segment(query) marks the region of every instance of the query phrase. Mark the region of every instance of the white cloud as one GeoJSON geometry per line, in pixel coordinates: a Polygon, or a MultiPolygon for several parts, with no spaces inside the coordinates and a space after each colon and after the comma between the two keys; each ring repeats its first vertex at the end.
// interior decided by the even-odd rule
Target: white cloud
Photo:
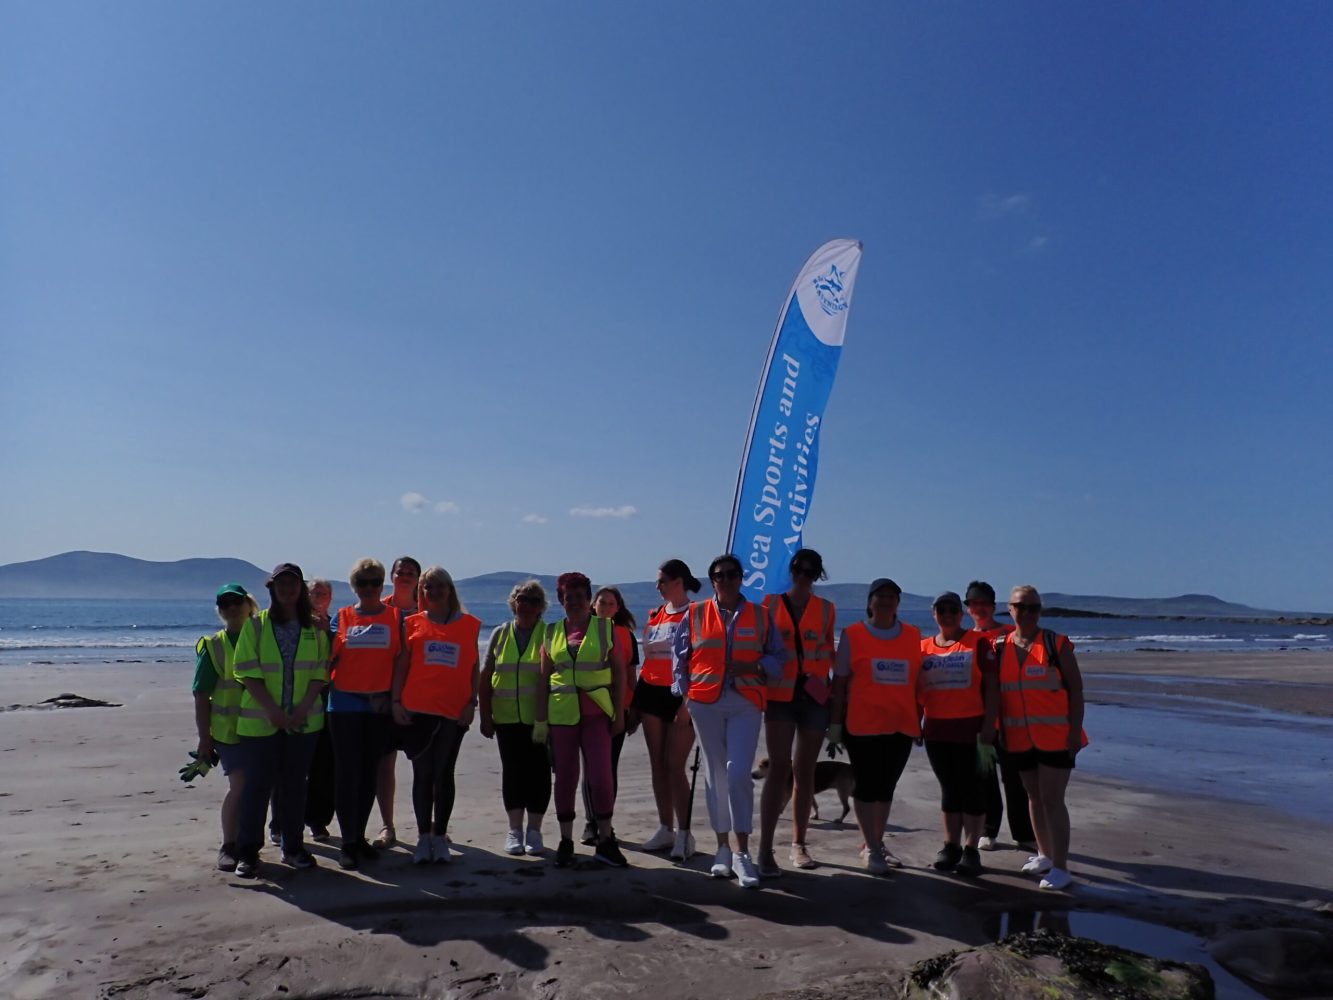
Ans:
{"type": "Polygon", "coordinates": [[[400,499],[403,509],[414,514],[419,513],[426,507],[429,502],[426,497],[419,493],[414,491],[410,491],[402,495],[400,499]]]}
{"type": "Polygon", "coordinates": [[[544,524],[548,522],[548,518],[536,513],[528,513],[520,520],[525,524],[544,524]]]}
{"type": "Polygon", "coordinates": [[[991,221],[1018,215],[1025,214],[1031,206],[1031,200],[1028,195],[1019,193],[1004,195],[987,194],[978,199],[978,216],[983,220],[991,221]]]}
{"type": "Polygon", "coordinates": [[[460,512],[460,507],[452,501],[443,500],[434,504],[433,510],[438,514],[449,514],[460,512]]]}
{"type": "Polygon", "coordinates": [[[637,515],[637,508],[631,505],[624,505],[616,507],[579,507],[571,508],[568,514],[572,517],[629,519],[637,515]]]}
{"type": "Polygon", "coordinates": [[[1027,253],[1031,254],[1040,252],[1048,246],[1050,242],[1049,236],[1040,234],[1031,238],[1026,245],[1025,249],[1027,253]]]}

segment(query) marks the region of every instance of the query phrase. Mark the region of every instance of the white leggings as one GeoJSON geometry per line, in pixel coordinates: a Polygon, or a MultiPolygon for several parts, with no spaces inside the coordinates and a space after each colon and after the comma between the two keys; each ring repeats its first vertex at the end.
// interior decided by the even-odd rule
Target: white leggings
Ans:
{"type": "Polygon", "coordinates": [[[763,713],[748,699],[729,688],[725,690],[717,702],[708,704],[690,700],[688,706],[699,741],[705,773],[706,803],[714,833],[751,833],[753,825],[753,779],[752,774],[763,713]]]}

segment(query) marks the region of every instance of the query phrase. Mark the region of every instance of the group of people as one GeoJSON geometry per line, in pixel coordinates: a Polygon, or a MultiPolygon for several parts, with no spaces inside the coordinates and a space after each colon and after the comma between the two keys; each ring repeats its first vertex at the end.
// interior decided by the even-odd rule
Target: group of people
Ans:
{"type": "Polygon", "coordinates": [[[465,611],[449,573],[404,557],[394,564],[394,598],[382,601],[386,572],[377,560],[361,559],[349,574],[357,602],[329,616],[325,581],[306,582],[298,565],[281,563],[269,577],[266,610],[237,583],[216,593],[223,629],[199,641],[194,688],[200,759],[220,762],[227,780],[218,868],[254,877],[270,804],[284,862],[299,869],[316,864],[302,839],[306,825],[324,832],[307,811],[321,733],[331,746],[333,802],[341,834],[339,866],[354,869],[378,853],[365,834],[377,794],[388,802],[380,844],[394,842],[391,775],[400,749],[412,762],[417,864],[447,862],[458,750],[472,722],[499,749],[507,854],[544,855],[543,820],[554,794],[558,831],[555,865],[575,864],[574,826],[581,789],[586,824],[581,839],[606,866],[626,866],[613,826],[620,754],[626,736],[643,729],[659,826],[640,846],[684,862],[696,852],[687,762],[697,739],[715,851],[710,873],[749,889],[782,874],[773,845],[779,816],[792,801],[791,866],[817,868],[806,842],[818,755],[826,743],[849,757],[863,866],[877,876],[902,864],[883,843],[892,800],[914,744],[923,742],[941,790],[942,845],[933,867],[971,877],[983,871],[979,851],[995,847],[1003,801],[993,765],[997,759],[1015,841],[1034,850],[1023,868],[1051,890],[1069,886],[1066,786],[1085,736],[1081,676],[1070,640],[1040,627],[1041,595],[1029,585],[1012,589],[1008,606],[1014,625],[996,623],[995,591],[982,581],[934,598],[935,634],[928,637],[897,616],[902,589],[888,577],[870,584],[864,618],[836,632],[836,608],[814,590],[827,575],[819,552],[802,548],[789,561],[791,587],[756,604],[742,594],[742,564],[733,554],[719,555],[707,568],[713,597],[697,600],[702,584],[679,558],[663,562],[656,577],[661,600],[641,633],[620,592],[572,571],[557,578],[558,621],[545,621],[548,596],[538,580],[522,581],[508,596],[512,619],[494,629],[482,650],[479,620],[465,611]],[[754,814],[753,768],[762,726],[768,755],[756,861],[751,852],[754,814]],[[975,627],[962,626],[965,606],[975,627]]]}

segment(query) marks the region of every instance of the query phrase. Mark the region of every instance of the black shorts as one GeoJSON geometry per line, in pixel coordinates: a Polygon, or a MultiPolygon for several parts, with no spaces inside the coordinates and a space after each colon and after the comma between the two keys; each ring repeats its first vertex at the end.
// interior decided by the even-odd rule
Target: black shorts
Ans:
{"type": "Polygon", "coordinates": [[[768,700],[765,711],[765,719],[769,721],[780,721],[791,722],[799,729],[823,733],[829,727],[830,707],[827,703],[821,705],[803,691],[797,691],[791,701],[784,702],[768,700]]]}
{"type": "Polygon", "coordinates": [[[862,802],[892,802],[896,787],[910,756],[914,742],[913,737],[901,733],[859,736],[851,733],[844,733],[844,742],[853,772],[855,785],[853,797],[862,802]]]}
{"type": "Polygon", "coordinates": [[[684,700],[674,694],[669,686],[654,684],[640,678],[635,686],[630,707],[640,713],[655,716],[667,722],[673,722],[684,700]]]}
{"type": "Polygon", "coordinates": [[[1075,768],[1075,757],[1070,755],[1067,751],[1046,751],[1033,748],[1022,752],[1009,752],[1008,757],[1010,762],[1020,771],[1031,771],[1036,769],[1039,764],[1047,767],[1071,770],[1075,768]]]}

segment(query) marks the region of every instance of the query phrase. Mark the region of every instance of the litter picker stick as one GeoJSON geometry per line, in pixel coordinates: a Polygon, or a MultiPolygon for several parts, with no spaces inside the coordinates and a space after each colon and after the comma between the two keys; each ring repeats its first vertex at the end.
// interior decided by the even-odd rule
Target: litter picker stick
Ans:
{"type": "Polygon", "coordinates": [[[690,829],[692,822],[692,815],[696,781],[700,763],[700,755],[701,747],[696,744],[691,771],[690,791],[685,822],[685,829],[690,829]]]}

